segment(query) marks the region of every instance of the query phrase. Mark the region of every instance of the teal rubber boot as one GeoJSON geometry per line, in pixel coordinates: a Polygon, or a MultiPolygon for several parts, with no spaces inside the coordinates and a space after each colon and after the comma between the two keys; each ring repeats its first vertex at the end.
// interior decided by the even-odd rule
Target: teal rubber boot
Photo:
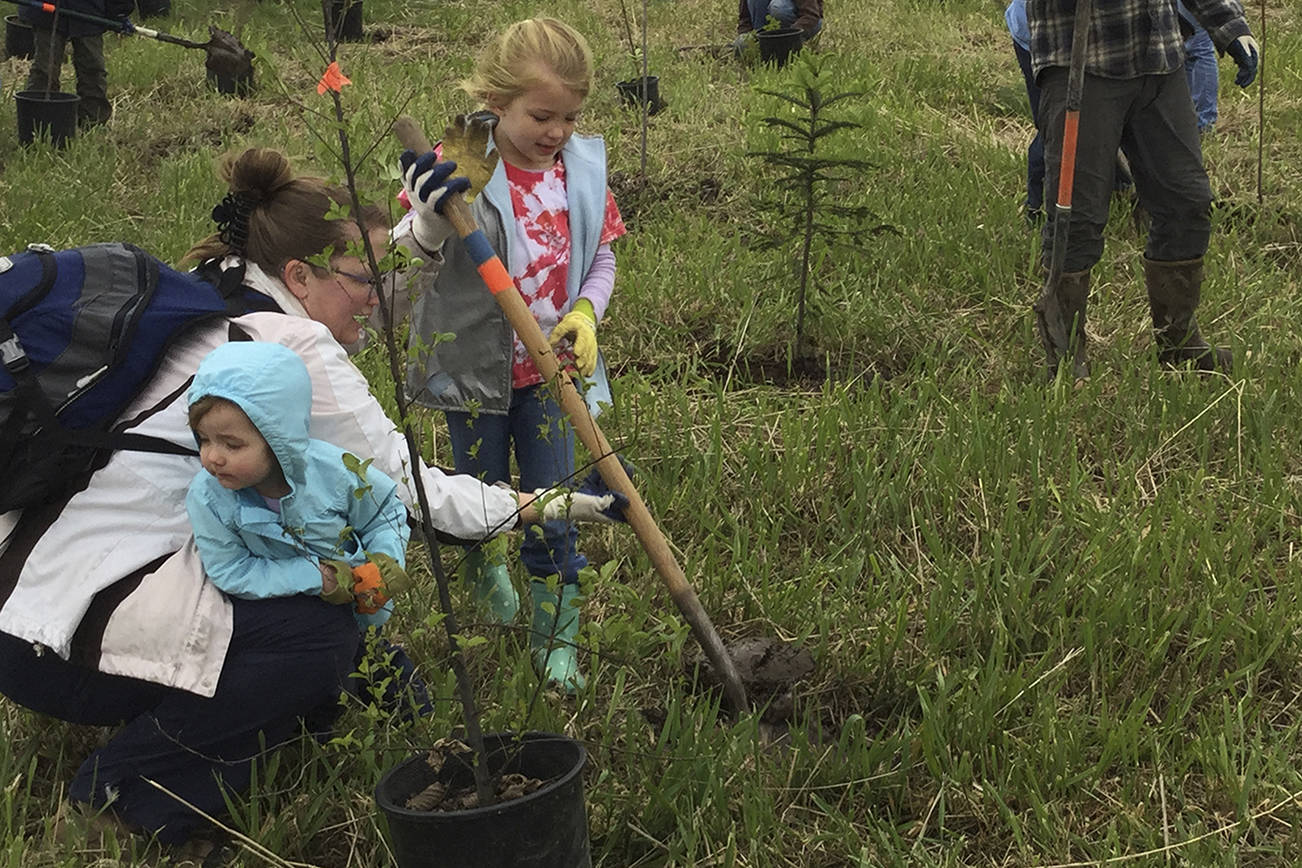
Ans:
{"type": "Polygon", "coordinates": [[[582,599],[578,584],[561,584],[559,593],[550,591],[543,582],[533,581],[530,586],[534,609],[531,631],[531,646],[535,669],[551,683],[558,685],[570,695],[586,687],[586,680],[580,672],[574,642],[579,626],[579,604],[582,599]]]}
{"type": "Polygon", "coordinates": [[[459,573],[461,580],[471,589],[475,602],[485,608],[496,623],[507,624],[514,620],[520,605],[519,596],[511,580],[506,562],[507,540],[503,535],[484,542],[478,549],[468,550],[460,566],[459,573]]]}

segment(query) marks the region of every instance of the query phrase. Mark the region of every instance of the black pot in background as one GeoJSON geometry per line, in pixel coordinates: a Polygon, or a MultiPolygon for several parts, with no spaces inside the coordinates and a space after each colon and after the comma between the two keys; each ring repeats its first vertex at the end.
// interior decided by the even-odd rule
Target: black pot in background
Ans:
{"type": "Polygon", "coordinates": [[[363,5],[361,0],[354,0],[350,3],[346,0],[327,0],[323,5],[326,27],[335,29],[336,41],[361,41],[363,37],[363,5]]]}
{"type": "Polygon", "coordinates": [[[5,24],[4,57],[11,58],[26,59],[34,56],[34,33],[30,25],[23,21],[16,15],[9,15],[4,18],[5,24]]]}
{"type": "Polygon", "coordinates": [[[761,61],[767,63],[775,63],[779,67],[785,66],[792,56],[802,48],[802,31],[797,28],[782,28],[775,30],[765,31],[761,30],[756,33],[758,41],[761,61]]]}
{"type": "Polygon", "coordinates": [[[136,0],[136,5],[140,18],[160,17],[170,15],[171,11],[171,0],[136,0]]]}
{"type": "Polygon", "coordinates": [[[55,148],[61,148],[76,135],[78,98],[77,94],[43,91],[21,91],[15,94],[17,117],[18,137],[21,144],[30,145],[39,137],[48,137],[55,148]]]}
{"type": "Polygon", "coordinates": [[[482,808],[442,812],[413,811],[405,807],[407,800],[437,780],[472,786],[473,774],[468,763],[449,760],[437,775],[420,753],[386,772],[374,792],[388,827],[397,868],[511,868],[525,864],[533,868],[591,868],[582,774],[587,752],[580,742],[561,735],[531,732],[519,737],[509,734],[484,735],[485,748],[490,769],[542,779],[544,786],[524,797],[482,808]]]}
{"type": "Polygon", "coordinates": [[[253,76],[251,68],[245,75],[223,71],[216,71],[212,69],[206,69],[206,77],[209,84],[216,89],[219,93],[243,97],[248,95],[253,89],[253,76]]]}
{"type": "MultiPolygon", "coordinates": [[[[643,77],[617,82],[616,87],[624,102],[631,106],[640,106],[644,100],[643,93],[643,77]]],[[[658,87],[658,76],[645,76],[645,101],[648,105],[648,114],[653,115],[660,111],[665,105],[661,100],[658,87]]]]}

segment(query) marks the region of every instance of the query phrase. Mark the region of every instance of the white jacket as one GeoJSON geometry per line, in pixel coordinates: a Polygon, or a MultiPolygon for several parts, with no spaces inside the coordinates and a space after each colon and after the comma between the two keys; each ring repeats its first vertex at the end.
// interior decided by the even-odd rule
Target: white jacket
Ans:
{"type": "MultiPolygon", "coordinates": [[[[209,696],[214,694],[232,632],[232,609],[225,596],[203,576],[184,507],[187,487],[199,469],[198,458],[121,451],[53,517],[30,515],[20,524],[18,511],[0,515],[0,630],[103,672],[137,678],[209,696]]],[[[284,286],[250,263],[244,283],[272,298],[286,313],[255,313],[199,329],[174,345],[156,375],[121,418],[133,420],[129,430],[194,447],[186,416],[185,388],[206,353],[231,338],[233,324],[254,340],[282,343],[300,355],[310,372],[313,395],[311,436],[374,460],[374,466],[398,482],[402,500],[412,508],[416,502],[405,440],[370,393],[366,381],[325,326],[310,319],[284,286]]],[[[450,476],[434,468],[422,468],[436,529],[462,539],[480,539],[515,525],[516,501],[511,493],[465,476],[450,476]]]]}

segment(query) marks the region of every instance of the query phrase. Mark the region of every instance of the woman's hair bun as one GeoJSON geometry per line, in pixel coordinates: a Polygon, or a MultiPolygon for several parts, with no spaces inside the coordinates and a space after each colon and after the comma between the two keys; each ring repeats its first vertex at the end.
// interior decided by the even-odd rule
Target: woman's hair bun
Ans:
{"type": "Polygon", "coordinates": [[[249,148],[241,153],[229,155],[223,159],[221,173],[230,190],[241,194],[254,204],[274,196],[277,191],[293,182],[294,174],[288,158],[278,150],[267,148],[249,148]]]}

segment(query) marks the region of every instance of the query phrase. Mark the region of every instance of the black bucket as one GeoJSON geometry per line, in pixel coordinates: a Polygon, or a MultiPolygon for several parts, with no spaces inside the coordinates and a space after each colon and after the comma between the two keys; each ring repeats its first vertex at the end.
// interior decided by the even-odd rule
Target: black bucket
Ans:
{"type": "Polygon", "coordinates": [[[776,30],[766,31],[758,31],[756,35],[758,40],[760,57],[761,61],[767,63],[775,63],[779,67],[785,66],[792,56],[800,50],[802,45],[802,30],[795,28],[781,28],[776,30]]]}
{"type": "Polygon", "coordinates": [[[48,137],[55,148],[60,148],[76,135],[77,113],[79,98],[76,94],[44,91],[21,91],[15,94],[17,113],[18,136],[21,144],[30,145],[39,137],[48,137]]]}
{"type": "Polygon", "coordinates": [[[333,28],[336,35],[336,41],[344,42],[349,41],[361,41],[363,37],[363,5],[361,0],[328,0],[327,4],[323,6],[326,16],[325,23],[327,28],[333,28]]]}
{"type": "MultiPolygon", "coordinates": [[[[617,82],[616,87],[624,102],[631,106],[640,106],[643,101],[643,77],[635,79],[617,82]]],[[[648,106],[648,114],[656,114],[664,105],[660,98],[658,84],[658,76],[646,76],[645,81],[645,101],[648,106]]]]}
{"type": "Polygon", "coordinates": [[[521,798],[482,808],[456,811],[416,811],[405,807],[407,800],[437,780],[472,786],[473,774],[468,763],[451,758],[437,774],[420,753],[385,773],[374,794],[387,823],[397,868],[510,868],[527,864],[531,868],[591,868],[582,773],[587,753],[580,742],[557,734],[531,732],[517,738],[510,733],[484,736],[489,769],[545,780],[543,787],[521,798]]]}
{"type": "Polygon", "coordinates": [[[5,16],[5,34],[4,47],[5,57],[23,59],[31,58],[34,54],[34,33],[32,27],[16,15],[5,16]]]}
{"type": "Polygon", "coordinates": [[[171,12],[171,0],[136,0],[136,6],[141,18],[148,18],[168,16],[171,12]]]}

